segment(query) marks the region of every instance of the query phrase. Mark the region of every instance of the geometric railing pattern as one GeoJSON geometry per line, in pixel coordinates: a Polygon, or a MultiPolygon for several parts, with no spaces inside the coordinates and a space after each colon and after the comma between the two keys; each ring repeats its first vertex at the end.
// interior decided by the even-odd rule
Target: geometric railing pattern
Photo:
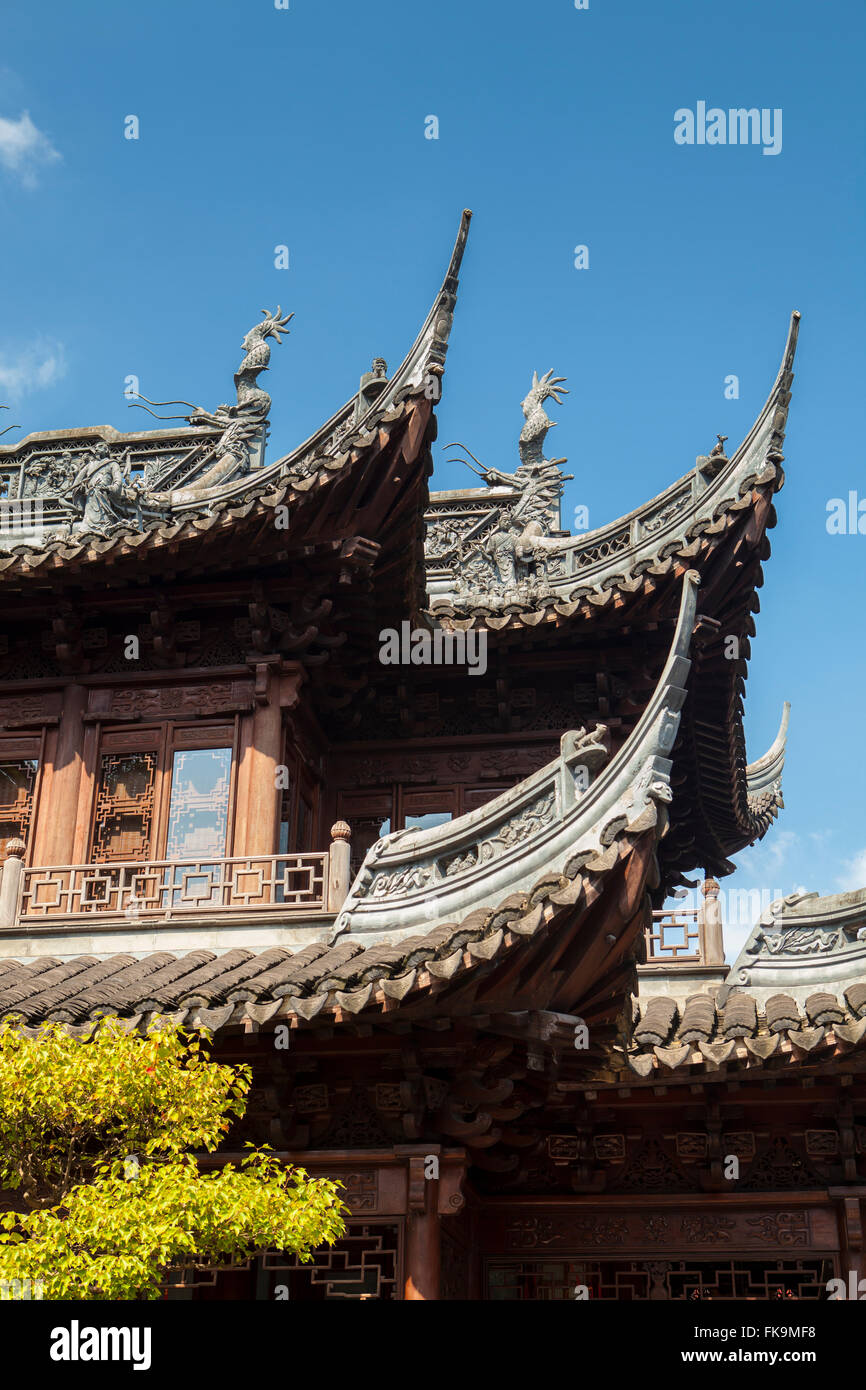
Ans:
{"type": "Polygon", "coordinates": [[[328,853],[293,854],[89,864],[84,865],[33,867],[24,870],[19,920],[23,922],[92,915],[166,921],[186,913],[211,914],[246,909],[324,911],[327,899],[328,853]]]}
{"type": "Polygon", "coordinates": [[[646,963],[669,962],[673,960],[698,962],[704,960],[701,924],[698,909],[654,910],[652,928],[646,931],[646,963]]]}
{"type": "Polygon", "coordinates": [[[590,1299],[623,1301],[646,1300],[691,1301],[695,1300],[818,1301],[828,1298],[827,1283],[835,1274],[832,1258],[703,1261],[699,1259],[641,1260],[608,1260],[562,1259],[553,1260],[489,1261],[486,1272],[487,1300],[569,1301],[576,1299],[578,1287],[585,1288],[590,1299]]]}

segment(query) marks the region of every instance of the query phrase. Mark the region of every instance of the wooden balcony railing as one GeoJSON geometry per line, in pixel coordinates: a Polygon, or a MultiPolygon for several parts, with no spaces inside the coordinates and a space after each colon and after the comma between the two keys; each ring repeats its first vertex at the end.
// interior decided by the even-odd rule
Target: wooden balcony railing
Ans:
{"type": "Polygon", "coordinates": [[[720,966],[724,964],[723,924],[719,896],[719,884],[713,879],[707,879],[700,885],[704,901],[699,908],[679,908],[656,910],[652,913],[652,927],[645,932],[646,965],[707,965],[720,966]]]}
{"type": "Polygon", "coordinates": [[[646,933],[647,945],[647,963],[688,961],[692,963],[702,962],[703,958],[701,923],[698,908],[653,911],[653,928],[646,933]]]}
{"type": "Polygon", "coordinates": [[[348,826],[339,821],[332,829],[331,851],[224,857],[206,856],[196,859],[132,861],[24,867],[22,841],[9,842],[0,882],[0,927],[50,925],[89,919],[162,922],[193,916],[216,917],[250,912],[256,913],[312,915],[337,912],[349,891],[349,859],[348,826]]]}

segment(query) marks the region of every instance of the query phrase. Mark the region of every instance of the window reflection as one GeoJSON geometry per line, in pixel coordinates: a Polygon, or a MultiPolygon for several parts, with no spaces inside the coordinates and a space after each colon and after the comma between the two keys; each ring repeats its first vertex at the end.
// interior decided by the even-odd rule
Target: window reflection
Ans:
{"type": "Polygon", "coordinates": [[[426,829],[452,821],[452,813],[443,811],[441,812],[430,812],[420,815],[405,815],[404,824],[407,829],[426,829]]]}
{"type": "Polygon", "coordinates": [[[228,819],[231,748],[220,748],[175,752],[173,760],[171,795],[165,857],[170,859],[225,855],[228,819]]]}
{"type": "MultiPolygon", "coordinates": [[[[225,855],[228,823],[231,748],[185,750],[174,754],[165,859],[173,860],[196,859],[195,874],[181,867],[165,870],[164,886],[171,890],[171,905],[204,906],[221,902],[222,866],[206,862],[209,856],[220,858],[225,855]]],[[[163,893],[163,902],[168,898],[168,893],[163,893]]]]}

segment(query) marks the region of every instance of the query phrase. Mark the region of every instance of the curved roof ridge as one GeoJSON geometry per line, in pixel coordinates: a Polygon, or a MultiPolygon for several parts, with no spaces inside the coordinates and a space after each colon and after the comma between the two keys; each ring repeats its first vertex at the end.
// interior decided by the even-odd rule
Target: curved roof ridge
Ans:
{"type": "Polygon", "coordinates": [[[784,763],[791,704],[787,699],[783,705],[783,709],[780,725],[774,741],[768,750],[759,758],[747,765],[746,772],[750,782],[754,780],[756,784],[761,777],[766,778],[772,769],[778,765],[780,770],[784,763]]]}
{"type": "Polygon", "coordinates": [[[718,1001],[721,1005],[729,995],[744,988],[764,999],[782,991],[802,1003],[809,994],[820,988],[836,989],[840,983],[861,981],[866,977],[866,892],[865,888],[821,897],[815,892],[790,894],[769,904],[751,930],[719,992],[718,1001]]]}
{"type": "MultiPolygon", "coordinates": [[[[425,368],[438,376],[443,370],[452,321],[459,272],[467,240],[472,211],[464,208],[447,270],[439,290],[416,338],[400,365],[389,379],[387,387],[354,424],[356,432],[368,432],[371,424],[395,403],[397,395],[423,383],[425,368]]],[[[257,482],[266,477],[282,475],[334,430],[355,406],[358,396],[357,390],[319,430],[288,453],[259,471],[256,476],[257,482]]]]}
{"type": "MultiPolygon", "coordinates": [[[[777,375],[766,401],[751,430],[731,456],[731,462],[735,463],[743,451],[747,449],[766,420],[779,407],[779,398],[784,394],[789,395],[791,381],[793,377],[793,365],[798,339],[801,314],[795,309],[791,314],[784,352],[777,375]]],[[[782,419],[778,428],[783,436],[786,419],[782,419]]],[[[783,405],[787,416],[787,401],[783,405]]]]}
{"type": "Polygon", "coordinates": [[[750,812],[757,817],[775,816],[775,809],[784,807],[782,792],[782,778],[786,755],[787,736],[791,705],[789,701],[785,701],[778,731],[769,749],[755,761],[746,765],[745,772],[747,799],[750,812]]]}
{"type": "Polygon", "coordinates": [[[648,802],[671,802],[671,753],[678,731],[691,661],[688,655],[694,626],[700,577],[694,570],[684,574],[678,617],[667,660],[649,703],[626,741],[605,767],[604,725],[564,733],[558,757],[487,804],[445,824],[424,830],[399,830],[374,843],[368,851],[335,924],[335,931],[393,939],[406,936],[432,917],[462,917],[482,907],[489,909],[508,894],[528,890],[542,872],[560,874],[582,849],[589,856],[601,852],[618,829],[643,828],[643,814],[649,811],[646,828],[655,821],[656,811],[648,802]],[[391,925],[398,916],[401,926],[395,931],[391,925]]]}
{"type": "MultiPolygon", "coordinates": [[[[525,603],[516,593],[459,595],[444,589],[448,576],[434,576],[430,583],[431,609],[435,616],[451,616],[449,610],[470,612],[483,620],[486,609],[516,617],[525,608],[550,608],[555,602],[578,601],[594,590],[597,594],[631,580],[690,542],[693,546],[722,528],[723,513],[739,510],[752,484],[772,482],[777,491],[783,480],[781,449],[787,420],[800,315],[796,310],[791,317],[781,363],[769,394],[751,429],[729,459],[721,452],[697,460],[695,466],[662,491],[630,511],[595,529],[571,537],[533,536],[530,543],[534,558],[542,566],[544,591],[535,602],[525,603]]],[[[529,537],[521,537],[521,544],[529,544],[529,537]]],[[[435,573],[435,560],[427,567],[435,573]]]]}
{"type": "MultiPolygon", "coordinates": [[[[144,525],[126,517],[113,528],[109,545],[132,535],[135,545],[143,538],[152,538],[169,526],[183,526],[203,515],[210,519],[227,508],[253,502],[271,489],[299,484],[300,491],[312,486],[310,475],[324,465],[329,475],[340,471],[352,450],[374,442],[378,428],[398,418],[407,398],[429,391],[429,399],[438,401],[442,388],[429,388],[429,379],[442,377],[457,294],[459,272],[472,213],[464,209],[444,279],[415,341],[382,392],[356,420],[355,411],[361,396],[358,390],[314,433],[287,455],[226,482],[199,490],[184,486],[175,493],[176,501],[161,504],[160,513],[151,517],[146,498],[144,525]]],[[[31,569],[35,558],[59,553],[64,560],[69,546],[80,542],[93,549],[94,532],[69,535],[53,530],[57,519],[38,536],[10,534],[11,543],[3,547],[7,562],[3,569],[15,564],[17,549],[31,569]]],[[[125,442],[171,438],[210,442],[220,437],[219,429],[185,425],[170,430],[124,433],[105,426],[49,432],[44,439],[58,440],[80,435],[119,445],[125,442]]],[[[16,453],[26,442],[44,438],[35,433],[5,452],[16,453]]],[[[163,499],[174,495],[170,492],[152,495],[163,499]]]]}

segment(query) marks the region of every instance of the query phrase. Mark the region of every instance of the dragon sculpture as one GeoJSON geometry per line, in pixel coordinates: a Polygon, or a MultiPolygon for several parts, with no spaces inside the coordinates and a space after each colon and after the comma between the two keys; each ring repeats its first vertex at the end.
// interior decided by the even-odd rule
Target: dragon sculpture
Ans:
{"type": "MultiPolygon", "coordinates": [[[[543,452],[546,435],[556,422],[550,420],[544,408],[544,402],[550,398],[560,405],[562,396],[569,393],[561,384],[567,378],[554,376],[551,369],[541,377],[534,371],[531,387],[521,404],[525,422],[519,437],[518,448],[521,462],[514,474],[482,465],[477,470],[467,463],[468,467],[479,474],[488,486],[506,486],[517,490],[521,494],[511,511],[511,516],[526,525],[537,521],[542,528],[556,524],[563,483],[573,475],[563,475],[558,468],[566,459],[545,459],[543,452]]],[[[448,445],[464,449],[476,463],[481,462],[463,445],[448,445]]]]}
{"type": "Polygon", "coordinates": [[[559,404],[566,391],[562,384],[566,378],[554,376],[552,369],[541,377],[534,371],[531,386],[521,405],[525,421],[519,437],[520,466],[512,473],[483,465],[464,444],[446,446],[462,448],[478,467],[463,459],[467,466],[481,477],[488,487],[505,487],[518,494],[514,502],[500,503],[462,535],[443,520],[429,538],[429,547],[438,560],[452,556],[456,591],[462,598],[478,592],[500,599],[544,586],[545,557],[538,550],[538,541],[559,528],[559,506],[565,480],[572,478],[559,470],[565,459],[547,459],[544,455],[544,441],[553,424],[543,405],[549,398],[559,404]]]}
{"type": "Polygon", "coordinates": [[[186,479],[185,485],[165,494],[154,494],[155,501],[172,505],[208,499],[211,490],[249,471],[251,451],[265,427],[271,404],[271,396],[257,384],[259,375],[269,369],[271,347],[268,338],[280,343],[293,314],[283,315],[279,304],[276,311],[262,310],[263,318],[244,337],[241,344],[245,354],[234,376],[236,404],[220,404],[213,412],[186,401],[151,402],[141,395],[133,404],[154,414],[148,407],[178,404],[189,406],[192,414],[184,416],[154,416],[158,419],[185,419],[193,427],[220,428],[221,435],[197,462],[194,474],[186,479]],[[202,472],[202,463],[209,464],[202,472]]]}
{"type": "MultiPolygon", "coordinates": [[[[183,433],[178,455],[160,458],[160,472],[148,475],[140,465],[148,463],[146,452],[138,448],[134,462],[130,447],[105,440],[64,449],[58,456],[40,450],[24,459],[15,500],[52,503],[51,519],[59,515],[60,527],[52,534],[60,539],[69,532],[107,537],[120,525],[138,531],[170,517],[175,506],[186,504],[212,507],[226,485],[248,474],[265,441],[271,398],[258,384],[259,375],[269,367],[271,339],[279,343],[293,315],[283,315],[279,305],[275,312],[262,310],[262,319],[245,334],[241,344],[244,355],[234,375],[236,401],[211,411],[185,400],[154,402],[135,391],[132,407],[144,409],[159,421],[182,420],[194,429],[183,433]],[[188,413],[164,416],[149,407],[185,406],[188,413]]],[[[17,428],[8,425],[0,435],[17,428]]]]}

